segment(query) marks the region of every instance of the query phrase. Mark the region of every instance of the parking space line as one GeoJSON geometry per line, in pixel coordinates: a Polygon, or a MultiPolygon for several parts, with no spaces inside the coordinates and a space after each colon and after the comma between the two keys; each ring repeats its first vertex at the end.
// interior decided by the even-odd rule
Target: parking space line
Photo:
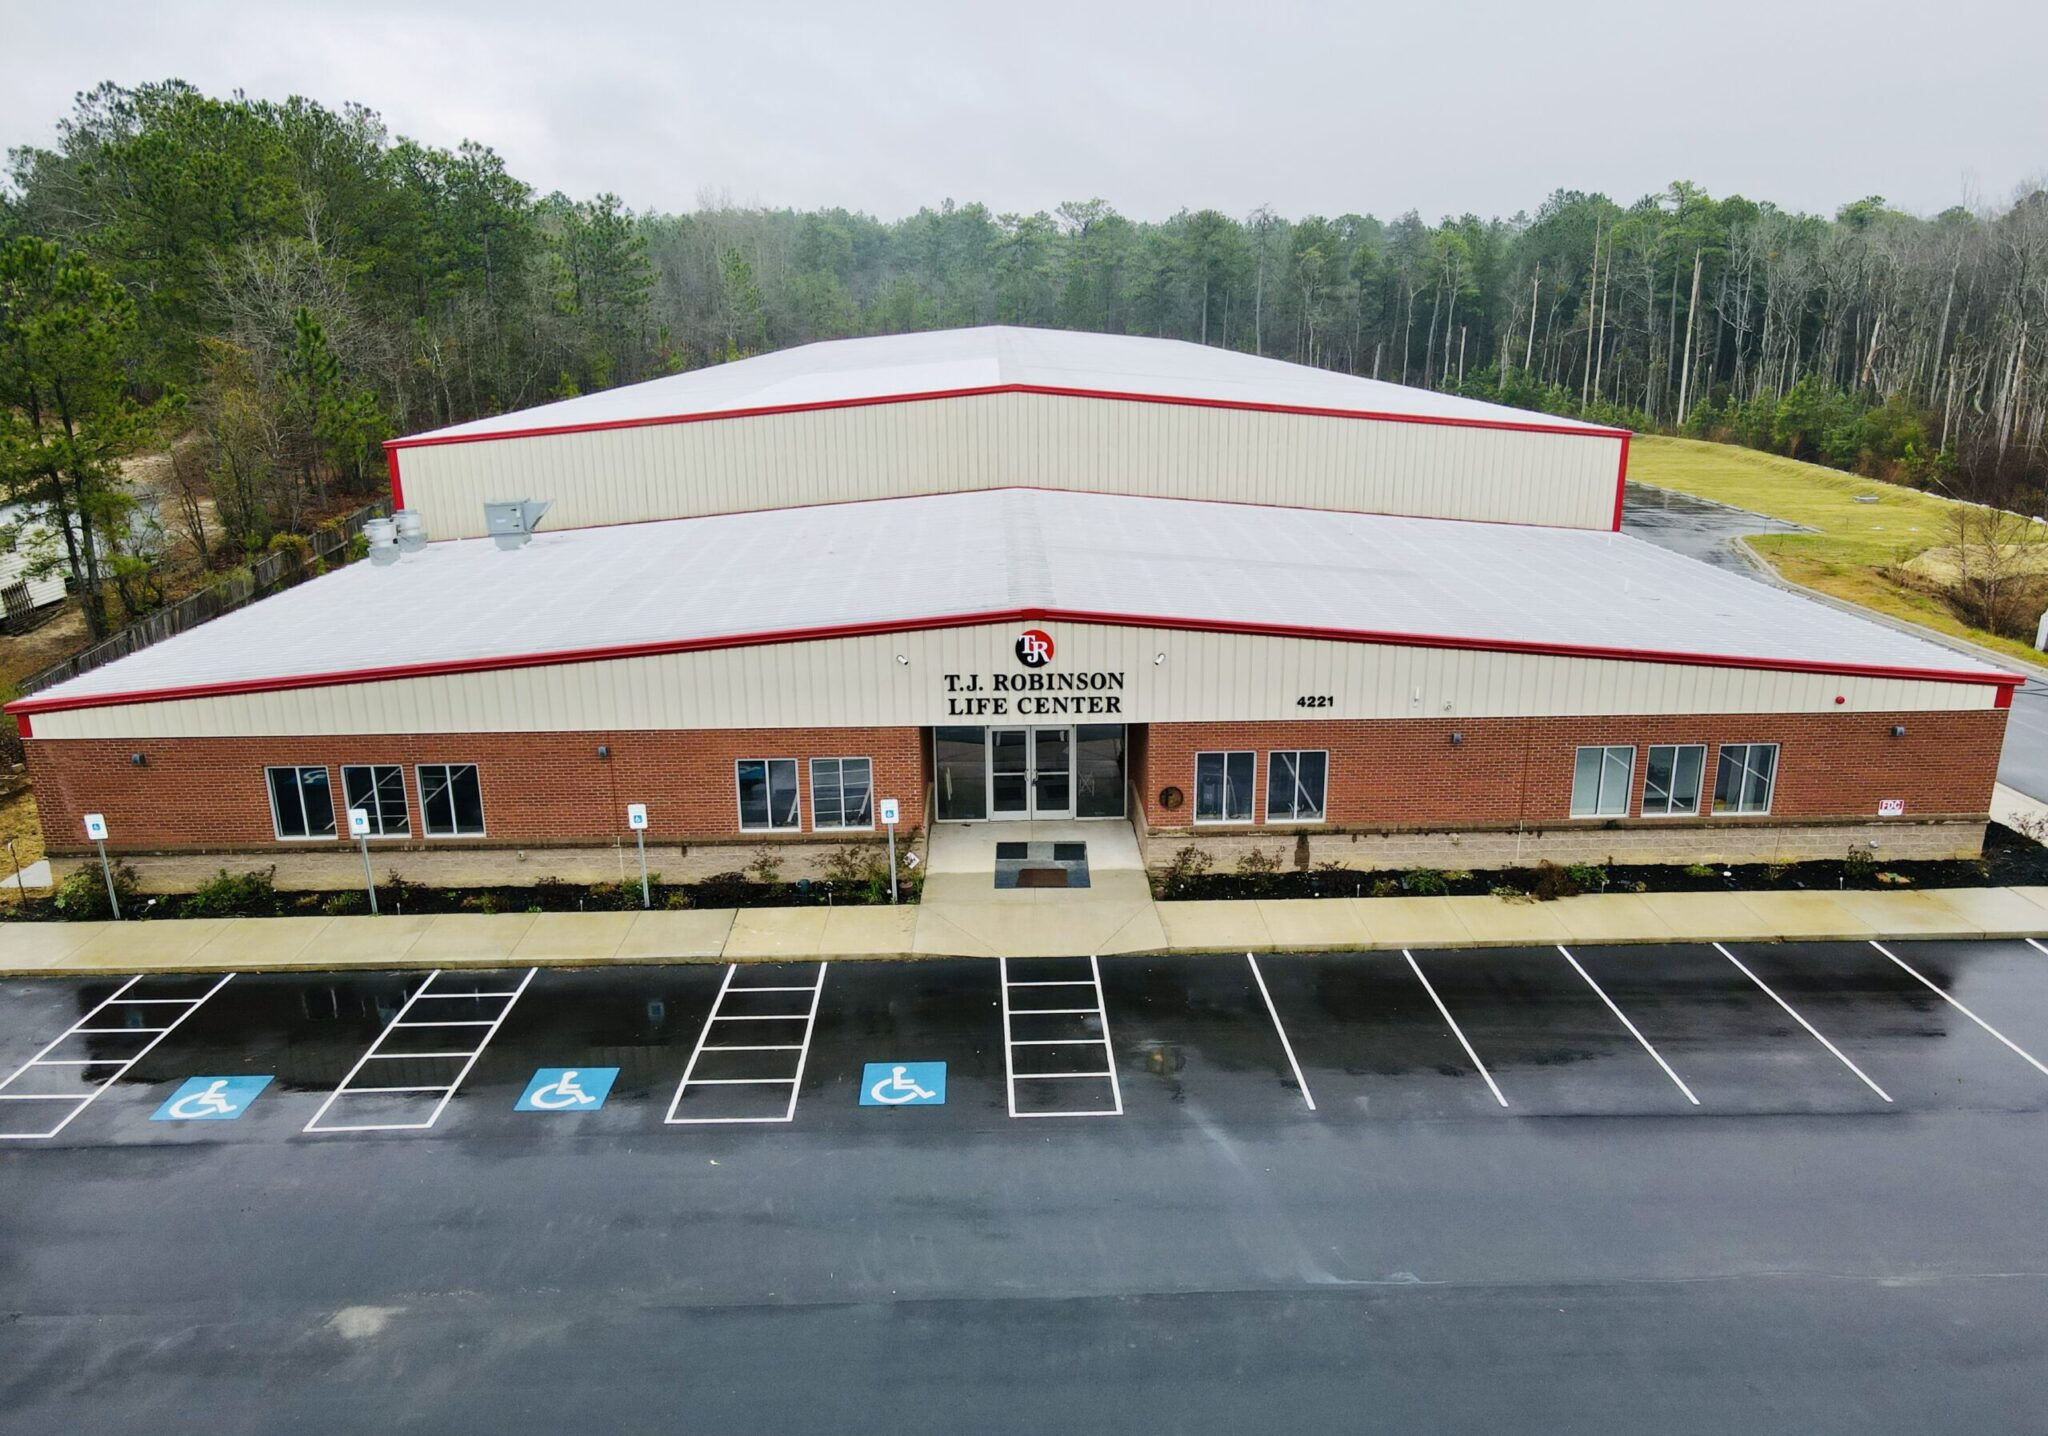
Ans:
{"type": "Polygon", "coordinates": [[[1886,1102],[1891,1103],[1893,1099],[1859,1067],[1844,1054],[1825,1036],[1764,982],[1720,942],[1713,942],[1713,946],[1855,1075],[1873,1092],[1886,1102]]]}
{"type": "Polygon", "coordinates": [[[1694,1106],[1699,1106],[1699,1100],[1687,1085],[1661,1056],[1616,1003],[1612,1000],[1565,946],[1558,944],[1558,950],[1595,993],[1694,1106]]]}
{"type": "Polygon", "coordinates": [[[1429,981],[1410,951],[1402,949],[1404,957],[1484,1080],[1500,1106],[1506,1108],[1509,1104],[1482,1061],[1429,981]]]}
{"type": "Polygon", "coordinates": [[[431,971],[424,982],[409,995],[396,1014],[325,1099],[302,1130],[306,1133],[344,1133],[427,1130],[434,1126],[539,969],[530,967],[512,990],[502,998],[504,1004],[495,1018],[482,1023],[405,1023],[404,1018],[420,1001],[439,996],[481,997],[477,993],[435,994],[430,991],[442,974],[441,968],[431,971]],[[421,1091],[438,1091],[442,1095],[423,1122],[340,1123],[321,1125],[335,1101],[345,1095],[368,1095],[396,1090],[385,1088],[358,1088],[350,1086],[371,1060],[464,1060],[464,1064],[449,1084],[421,1087],[421,1091]],[[484,1025],[487,1029],[474,1049],[442,1053],[385,1053],[379,1049],[399,1027],[484,1025]]]}
{"type": "Polygon", "coordinates": [[[490,1019],[469,1019],[467,1020],[437,1020],[421,1022],[396,1022],[391,1026],[405,1028],[491,1026],[496,1024],[490,1019]]]}
{"type": "Polygon", "coordinates": [[[520,995],[516,992],[496,991],[453,991],[440,993],[428,993],[423,995],[421,1000],[453,1000],[499,998],[509,998],[520,995]]]}
{"type": "Polygon", "coordinates": [[[48,1131],[21,1133],[0,1133],[0,1140],[46,1140],[57,1136],[103,1093],[233,979],[235,974],[229,972],[197,998],[153,999],[128,999],[124,995],[143,979],[141,974],[134,975],[0,1082],[0,1098],[15,1100],[48,1100],[69,1103],[74,1108],[48,1131]],[[3,1090],[35,1066],[114,1066],[114,1072],[82,1094],[14,1094],[3,1090]],[[113,1058],[79,1062],[47,1058],[47,1054],[75,1035],[150,1034],[151,1040],[124,1059],[113,1058]],[[186,1008],[167,1025],[155,1028],[93,1028],[85,1025],[114,1006],[158,1006],[178,1004],[186,1008]]]}
{"type": "Polygon", "coordinates": [[[1264,1001],[1302,1096],[1309,1111],[1316,1111],[1316,1105],[1298,1062],[1254,954],[1247,952],[1246,956],[1261,996],[1264,1001]]]}
{"type": "Polygon", "coordinates": [[[1055,981],[1036,979],[1013,982],[1008,977],[1007,958],[998,958],[1004,1046],[1006,1102],[1010,1118],[1123,1116],[1120,1082],[1116,1069],[1116,1055],[1110,1035],[1098,957],[1089,956],[1091,978],[1055,981]],[[1080,1079],[1108,1080],[1112,1096],[1111,1106],[1069,1111],[1022,1112],[1017,1110],[1017,1085],[1018,1081],[1080,1079]],[[1015,1066],[1015,1048],[1028,1045],[1059,1046],[1089,1046],[1098,1044],[1103,1048],[1107,1070],[1097,1072],[1017,1073],[1015,1066]],[[1097,1017],[1101,1035],[1064,1039],[1014,1039],[1012,1023],[1013,1016],[1034,1017],[1049,1015],[1087,1015],[1097,1017]],[[1031,986],[1079,986],[1093,989],[1095,1006],[1078,1008],[1013,1008],[1010,999],[1011,989],[1031,986]]]}
{"type": "Polygon", "coordinates": [[[2045,955],[2048,955],[2048,946],[2044,946],[2041,941],[2031,938],[2023,939],[2031,946],[2045,955]]]}
{"type": "Polygon", "coordinates": [[[1985,1031],[2044,1075],[2048,1077],[2048,1067],[2027,1052],[1946,991],[1899,958],[1881,943],[1872,940],[1870,945],[1979,1026],[1985,1031]]]}
{"type": "Polygon", "coordinates": [[[738,964],[729,964],[666,1114],[665,1125],[714,1125],[789,1122],[794,1118],[829,963],[819,963],[816,982],[808,986],[767,986],[733,985],[738,964]],[[785,1111],[779,1116],[677,1116],[685,1095],[693,1087],[757,1086],[788,1085],[791,1091],[785,1111]],[[733,1079],[695,1077],[696,1067],[706,1051],[796,1051],[795,1069],[790,1077],[733,1079]],[[715,1023],[745,1021],[802,1022],[805,1026],[800,1044],[708,1044],[715,1023]],[[809,993],[811,998],[807,1012],[765,1015],[721,1013],[720,1008],[731,994],[749,992],[809,993]]]}

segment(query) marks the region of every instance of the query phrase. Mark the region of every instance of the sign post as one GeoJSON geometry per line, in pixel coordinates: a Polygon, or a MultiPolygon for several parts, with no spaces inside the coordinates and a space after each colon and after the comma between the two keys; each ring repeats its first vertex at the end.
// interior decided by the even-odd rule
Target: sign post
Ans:
{"type": "Polygon", "coordinates": [[[651,896],[645,848],[645,832],[648,826],[648,812],[645,804],[634,803],[627,806],[628,826],[635,832],[641,873],[642,901],[643,910],[651,907],[651,896]]]}
{"type": "Polygon", "coordinates": [[[377,916],[379,909],[368,848],[368,837],[370,833],[370,817],[368,809],[353,807],[348,810],[348,823],[350,835],[358,840],[363,862],[370,913],[377,916]]]}
{"type": "Polygon", "coordinates": [[[898,902],[896,847],[896,826],[899,820],[899,800],[891,797],[880,800],[880,817],[887,830],[890,878],[891,905],[898,902]]]}
{"type": "Polygon", "coordinates": [[[105,848],[108,831],[106,820],[102,814],[88,812],[84,817],[84,825],[87,837],[94,842],[98,850],[113,918],[118,921],[121,917],[115,886],[105,848]]]}

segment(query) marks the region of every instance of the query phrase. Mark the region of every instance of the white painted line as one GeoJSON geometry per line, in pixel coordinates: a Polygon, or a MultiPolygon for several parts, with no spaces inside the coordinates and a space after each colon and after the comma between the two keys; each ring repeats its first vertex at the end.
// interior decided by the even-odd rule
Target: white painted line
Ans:
{"type": "Polygon", "coordinates": [[[2023,939],[2031,946],[2045,955],[2048,955],[2048,946],[2044,946],[2042,942],[2032,938],[2023,939]]]}
{"type": "Polygon", "coordinates": [[[1070,1046],[1099,1045],[1100,1039],[1091,1035],[1074,1038],[1046,1039],[1016,1039],[1009,1045],[1016,1046],[1070,1046]]]}
{"type": "Polygon", "coordinates": [[[1090,954],[1091,971],[1099,1009],[1099,1018],[1102,1031],[1102,1041],[1107,1059],[1116,1115],[1121,1116],[1123,1112],[1119,1079],[1116,1073],[1116,1060],[1107,1017],[1106,996],[1101,985],[1098,956],[1090,954]]]}
{"type": "Polygon", "coordinates": [[[1008,985],[1016,988],[1037,987],[1092,986],[1088,979],[1073,979],[1071,980],[1035,980],[1014,982],[1008,985]]]}
{"type": "Polygon", "coordinates": [[[422,1000],[506,999],[520,995],[515,991],[453,991],[449,992],[424,994],[422,1000]]]}
{"type": "Polygon", "coordinates": [[[60,1101],[84,1104],[92,1101],[92,1095],[68,1094],[28,1094],[0,1093],[0,1100],[11,1101],[60,1101]]]}
{"type": "Polygon", "coordinates": [[[1935,984],[1873,939],[1871,945],[1913,977],[1975,1023],[1981,1028],[2044,1075],[2048,1077],[2048,1067],[2027,1052],[1943,989],[1935,984]]]}
{"type": "Polygon", "coordinates": [[[1078,1008],[1035,1009],[1023,1008],[1014,1008],[1014,1014],[1018,1016],[1051,1015],[1097,1015],[1098,1009],[1094,1007],[1078,1008]]]}
{"type": "Polygon", "coordinates": [[[1713,946],[1789,1015],[1861,1080],[1873,1092],[1888,1104],[1893,1101],[1884,1090],[1789,1004],[1765,983],[1720,942],[1714,942],[1713,946]]]}
{"type": "Polygon", "coordinates": [[[1016,1079],[1020,1081],[1083,1078],[1091,1078],[1095,1079],[1112,1078],[1114,1074],[1108,1071],[1088,1072],[1019,1073],[1016,1079]]]}
{"type": "Polygon", "coordinates": [[[346,1095],[350,1097],[369,1094],[419,1092],[439,1092],[451,1090],[444,1084],[431,1084],[433,1085],[402,1086],[350,1087],[346,1095]]]}
{"type": "Polygon", "coordinates": [[[1475,1050],[1466,1038],[1409,950],[1402,949],[1404,957],[1484,1080],[1501,1107],[1506,1108],[1509,1104],[1475,1050]]]}
{"type": "Polygon", "coordinates": [[[495,1021],[491,1019],[466,1019],[464,1020],[433,1020],[421,1022],[400,1022],[391,1024],[395,1028],[439,1028],[444,1027],[495,1026],[495,1021]]]}
{"type": "Polygon", "coordinates": [[[323,1101],[301,1132],[310,1133],[351,1133],[428,1130],[434,1126],[539,969],[531,967],[503,1000],[503,1006],[495,1019],[480,1023],[405,1023],[405,1016],[421,1001],[436,996],[476,996],[468,992],[457,994],[434,994],[429,991],[444,970],[431,970],[424,982],[409,995],[397,1013],[323,1101]],[[424,1120],[415,1122],[363,1123],[320,1125],[338,1098],[376,1092],[378,1088],[356,1088],[351,1085],[370,1060],[409,1060],[461,1060],[464,1064],[449,1084],[428,1086],[421,1090],[441,1092],[442,1096],[424,1120]],[[487,1028],[474,1050],[444,1053],[388,1053],[379,1051],[386,1039],[401,1026],[466,1026],[481,1025],[487,1028]]]}
{"type": "Polygon", "coordinates": [[[1687,1085],[1661,1056],[1629,1018],[1581,965],[1567,948],[1559,943],[1558,950],[1582,978],[1680,1090],[1692,1105],[1699,1106],[1699,1100],[1687,1085]]]}
{"type": "Polygon", "coordinates": [[[1261,996],[1264,1001],[1307,1107],[1311,1112],[1316,1110],[1315,1103],[1298,1062],[1254,955],[1248,951],[1247,959],[1261,996]]]}
{"type": "Polygon", "coordinates": [[[809,986],[781,987],[734,985],[737,964],[729,964],[663,1121],[668,1125],[699,1125],[789,1122],[794,1118],[829,963],[819,963],[816,983],[809,986]],[[718,1117],[678,1116],[681,1102],[691,1087],[788,1085],[791,1090],[785,1112],[779,1116],[718,1117]],[[695,1069],[705,1051],[794,1051],[798,1054],[793,1076],[735,1079],[706,1079],[694,1077],[695,1069]],[[797,1044],[711,1044],[707,1041],[715,1023],[744,1021],[803,1022],[803,1040],[797,1044]],[[809,992],[812,998],[808,1012],[762,1016],[721,1013],[720,1008],[731,994],[760,991],[809,992]]]}
{"type": "Polygon", "coordinates": [[[1105,995],[1102,990],[1098,957],[1090,956],[1091,978],[1084,980],[1029,980],[1013,982],[1007,976],[1007,958],[998,958],[1003,1023],[1006,1103],[1009,1116],[1015,1119],[1048,1117],[1121,1116],[1123,1111],[1115,1051],[1108,1029],[1105,995]],[[1016,1099],[1018,1082],[1065,1079],[1107,1080],[1111,1085],[1113,1106],[1082,1111],[1044,1112],[1019,1112],[1016,1099]],[[1015,1069],[1014,1048],[1026,1046],[1102,1046],[1107,1070],[1083,1072],[1021,1073],[1015,1069]],[[1101,1034],[1057,1039],[1014,1039],[1013,1026],[1015,1019],[1043,1015],[1085,1015],[1097,1017],[1101,1034]],[[1011,989],[1032,986],[1091,987],[1097,1002],[1094,1007],[1039,1009],[1016,1008],[1011,1005],[1011,989]]]}
{"type": "MultiPolygon", "coordinates": [[[[74,1035],[148,1033],[152,1039],[124,1059],[105,1059],[76,1065],[107,1065],[116,1069],[87,1093],[49,1097],[74,1104],[74,1109],[49,1131],[30,1133],[0,1133],[0,1140],[46,1140],[55,1137],[103,1093],[225,986],[236,974],[225,974],[199,997],[187,999],[132,999],[130,1003],[184,1003],[186,1010],[162,1028],[93,1029],[84,1025],[111,1006],[122,1001],[125,993],[142,979],[142,973],[132,977],[0,1082],[0,1088],[4,1089],[32,1067],[40,1065],[75,1065],[69,1061],[46,1060],[46,1055],[74,1035]]],[[[15,1100],[45,1100],[37,1094],[9,1094],[0,1089],[0,1097],[15,1100]]]]}

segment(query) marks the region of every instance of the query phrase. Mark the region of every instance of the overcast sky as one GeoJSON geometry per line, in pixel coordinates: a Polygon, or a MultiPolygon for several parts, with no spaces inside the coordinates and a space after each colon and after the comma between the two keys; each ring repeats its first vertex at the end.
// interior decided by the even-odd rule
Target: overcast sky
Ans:
{"type": "Polygon", "coordinates": [[[523,180],[580,197],[612,189],[634,208],[690,209],[705,195],[773,206],[845,205],[891,218],[950,197],[1025,212],[1096,195],[1139,219],[1210,205],[1240,215],[1264,202],[1282,213],[1515,213],[1559,186],[1603,191],[1625,202],[1679,179],[1820,212],[1873,192],[1915,212],[2006,200],[2020,182],[2048,174],[2048,5],[2039,0],[1831,3],[1737,0],[1679,6],[1652,0],[1385,5],[1030,3],[637,4],[627,0],[418,4],[120,0],[65,4],[7,2],[0,10],[0,145],[49,144],[75,93],[105,79],[130,84],[176,76],[212,92],[367,103],[397,132],[444,147],[470,137],[496,148],[523,180]]]}

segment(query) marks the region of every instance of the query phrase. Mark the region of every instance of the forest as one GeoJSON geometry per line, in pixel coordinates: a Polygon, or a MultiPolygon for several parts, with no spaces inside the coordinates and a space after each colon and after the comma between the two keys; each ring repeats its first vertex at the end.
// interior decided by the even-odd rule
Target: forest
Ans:
{"type": "Polygon", "coordinates": [[[617,196],[538,195],[480,142],[445,150],[395,136],[366,108],[208,95],[177,81],[82,94],[50,147],[13,149],[0,195],[0,501],[49,518],[94,635],[156,602],[147,574],[174,540],[227,567],[377,491],[386,437],[819,339],[999,322],[1166,336],[1646,430],[1727,440],[2034,514],[2048,501],[2048,194],[2037,188],[1997,205],[1916,217],[1869,196],[1822,217],[1680,183],[1628,201],[1566,189],[1509,218],[1182,212],[1158,221],[1130,219],[1099,198],[1023,215],[947,199],[906,217],[739,207],[707,198],[687,215],[639,211],[617,196]],[[137,538],[126,459],[167,451],[170,538],[137,538]]]}

